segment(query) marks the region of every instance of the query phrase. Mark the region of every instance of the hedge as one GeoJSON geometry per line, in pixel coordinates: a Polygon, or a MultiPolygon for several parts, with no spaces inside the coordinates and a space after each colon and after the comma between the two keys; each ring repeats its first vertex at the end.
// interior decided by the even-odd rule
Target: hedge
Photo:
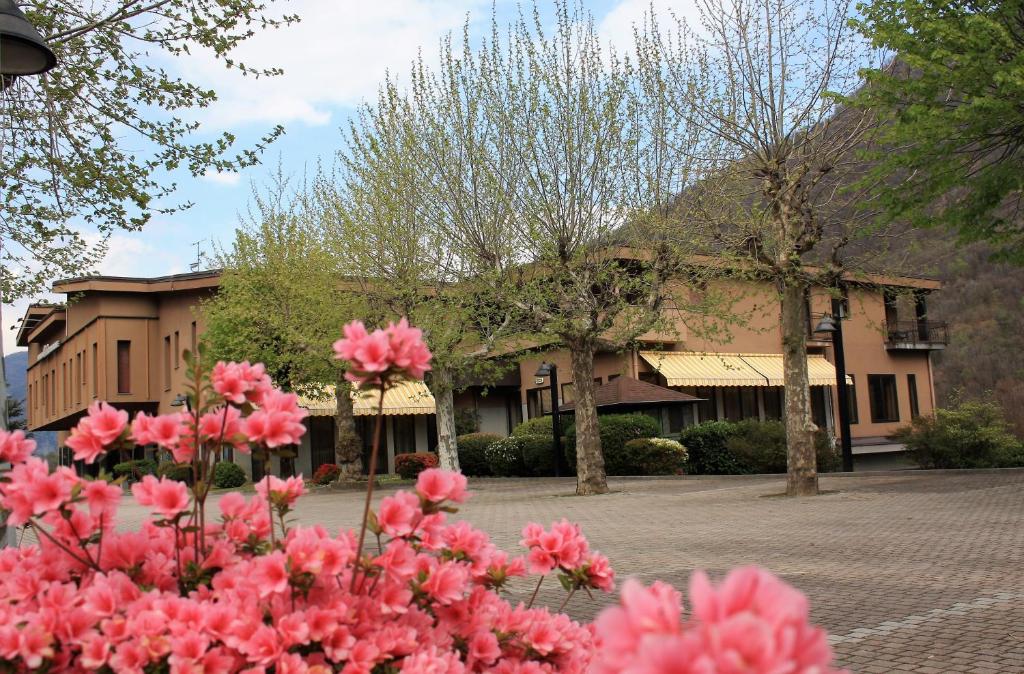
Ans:
{"type": "Polygon", "coordinates": [[[402,478],[409,479],[415,479],[421,471],[430,468],[436,468],[438,465],[438,455],[428,452],[417,453],[403,453],[395,455],[395,467],[396,471],[402,478]]]}
{"type": "Polygon", "coordinates": [[[492,475],[499,477],[526,476],[527,472],[524,460],[523,439],[513,435],[499,440],[488,445],[485,450],[485,454],[492,475]]]}
{"type": "Polygon", "coordinates": [[[485,451],[489,445],[501,439],[498,435],[487,433],[470,433],[456,437],[460,469],[464,475],[471,476],[487,476],[492,474],[485,451]]]}
{"type": "Polygon", "coordinates": [[[134,481],[140,479],[146,475],[156,475],[159,466],[155,460],[146,458],[148,459],[131,460],[116,464],[113,469],[114,475],[119,477],[124,476],[129,478],[134,481]]]}
{"type": "MultiPolygon", "coordinates": [[[[736,422],[720,421],[706,422],[684,429],[680,435],[680,440],[689,452],[687,472],[694,474],[731,474],[784,473],[787,469],[787,451],[785,425],[779,421],[762,422],[753,419],[736,422]]],[[[814,439],[819,472],[830,472],[838,469],[840,463],[839,456],[826,432],[818,431],[814,439]]]]}
{"type": "Polygon", "coordinates": [[[217,488],[236,488],[245,484],[247,480],[246,472],[238,465],[229,461],[223,461],[216,464],[213,473],[213,486],[217,488]]]}
{"type": "Polygon", "coordinates": [[[952,408],[935,410],[935,417],[922,416],[897,432],[896,439],[905,445],[911,457],[923,468],[978,468],[1024,466],[1024,444],[1010,432],[1001,407],[993,401],[957,401],[952,408]]]}
{"type": "MultiPolygon", "coordinates": [[[[640,413],[616,414],[598,416],[599,429],[602,450],[605,461],[605,470],[608,475],[634,475],[641,474],[640,467],[631,464],[625,452],[625,444],[631,440],[658,436],[661,430],[659,422],[651,416],[640,413]]],[[[576,454],[576,430],[574,425],[567,428],[565,450],[568,465],[575,469],[577,459],[576,454]]]]}
{"type": "Polygon", "coordinates": [[[164,477],[189,484],[191,484],[193,476],[192,464],[186,463],[181,464],[170,462],[159,464],[157,471],[158,476],[164,477]]]}
{"type": "Polygon", "coordinates": [[[688,456],[686,448],[677,441],[666,438],[638,438],[628,441],[624,446],[622,452],[622,462],[630,467],[633,475],[684,475],[688,456]]]}

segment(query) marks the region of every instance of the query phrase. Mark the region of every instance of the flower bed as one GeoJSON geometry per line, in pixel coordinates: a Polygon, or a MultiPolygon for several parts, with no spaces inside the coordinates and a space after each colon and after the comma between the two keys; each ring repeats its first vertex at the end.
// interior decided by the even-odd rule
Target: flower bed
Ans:
{"type": "MultiPolygon", "coordinates": [[[[492,672],[532,674],[546,672],[827,673],[831,655],[823,631],[810,626],[804,597],[762,570],[736,571],[717,589],[698,574],[691,587],[692,617],[683,621],[678,594],[665,584],[645,587],[627,580],[619,607],[606,610],[593,626],[580,624],[558,610],[533,604],[510,604],[500,593],[516,577],[556,575],[566,591],[566,604],[577,592],[612,591],[615,576],[607,559],[592,550],[577,526],[563,519],[547,528],[531,523],[522,530],[526,556],[515,557],[493,545],[486,534],[466,522],[447,519],[467,497],[464,476],[430,468],[419,474],[415,488],[384,498],[375,513],[368,510],[361,529],[332,533],[319,526],[290,526],[288,517],[305,490],[302,478],[264,478],[250,499],[234,491],[221,497],[215,514],[205,508],[210,479],[222,451],[229,446],[263,460],[295,443],[304,431],[295,397],[273,389],[261,366],[220,362],[209,371],[190,353],[192,412],[134,419],[102,402],[93,404],[68,441],[77,457],[88,462],[124,445],[152,441],[192,467],[192,484],[148,475],[131,487],[134,499],[153,514],[136,532],[115,527],[122,491],[118,484],[80,478],[68,467],[54,469],[31,455],[35,443],[19,432],[0,432],[0,460],[13,464],[0,483],[0,501],[14,526],[31,523],[40,533],[40,545],[0,551],[0,671],[241,672],[378,674],[492,672]]],[[[352,371],[383,388],[400,376],[422,376],[424,364],[418,331],[401,324],[388,331],[346,330],[347,339],[369,342],[345,346],[352,371]]]]}

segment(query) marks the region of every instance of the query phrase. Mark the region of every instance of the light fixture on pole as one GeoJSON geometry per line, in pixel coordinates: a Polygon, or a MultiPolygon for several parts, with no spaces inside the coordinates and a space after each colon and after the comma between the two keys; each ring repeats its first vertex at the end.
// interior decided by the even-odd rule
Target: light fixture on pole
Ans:
{"type": "Polygon", "coordinates": [[[825,314],[815,328],[813,332],[831,334],[835,361],[838,404],[838,418],[840,429],[841,452],[843,471],[852,472],[853,466],[852,444],[850,434],[849,407],[849,394],[847,380],[842,329],[842,320],[846,314],[846,310],[842,301],[833,300],[833,315],[825,314]]]}
{"type": "Polygon", "coordinates": [[[10,85],[17,76],[41,74],[53,68],[57,62],[55,55],[13,0],[0,0],[0,77],[0,89],[10,85]]]}
{"type": "Polygon", "coordinates": [[[552,363],[542,362],[535,374],[536,378],[550,377],[549,382],[552,410],[552,425],[555,475],[559,477],[564,473],[563,468],[564,463],[561,440],[558,391],[557,366],[552,363]]]}
{"type": "Polygon", "coordinates": [[[170,405],[174,407],[179,407],[184,406],[188,412],[191,412],[191,406],[190,401],[188,396],[184,394],[178,394],[172,401],[170,405]]]}

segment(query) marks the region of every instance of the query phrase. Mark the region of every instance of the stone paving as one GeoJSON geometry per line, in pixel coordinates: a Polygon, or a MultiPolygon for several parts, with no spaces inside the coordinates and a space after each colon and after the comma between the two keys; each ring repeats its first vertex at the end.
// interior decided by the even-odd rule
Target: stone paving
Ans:
{"type": "MultiPolygon", "coordinates": [[[[563,516],[580,523],[594,547],[607,554],[620,577],[635,576],[647,582],[660,578],[684,588],[692,569],[704,568],[717,578],[733,566],[757,563],[775,572],[810,596],[814,621],[829,629],[840,665],[860,674],[898,672],[978,674],[1024,672],[1024,469],[987,472],[927,472],[871,473],[822,477],[823,496],[795,499],[780,497],[785,481],[780,477],[610,479],[612,494],[575,498],[572,480],[471,480],[474,496],[458,514],[487,531],[498,544],[510,550],[516,546],[522,525],[530,520],[546,524],[563,516]]],[[[318,491],[301,500],[297,519],[337,527],[357,524],[362,494],[356,492],[318,491]]],[[[574,597],[567,610],[575,617],[588,620],[612,597],[574,597]]],[[[540,596],[551,607],[560,605],[563,592],[553,582],[540,596]]],[[[524,581],[517,594],[529,593],[524,581]]],[[[129,510],[129,520],[141,516],[129,510]]]]}

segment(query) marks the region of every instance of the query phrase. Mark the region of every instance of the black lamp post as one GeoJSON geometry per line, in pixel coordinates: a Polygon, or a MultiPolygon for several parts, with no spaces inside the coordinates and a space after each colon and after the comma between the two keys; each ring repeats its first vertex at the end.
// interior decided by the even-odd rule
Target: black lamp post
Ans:
{"type": "Polygon", "coordinates": [[[563,466],[564,462],[560,432],[560,423],[558,389],[557,372],[557,365],[543,361],[536,373],[536,377],[550,377],[549,382],[552,407],[552,420],[553,442],[555,455],[554,460],[555,476],[560,477],[563,473],[563,466]]]}
{"type": "Polygon", "coordinates": [[[55,55],[13,0],[0,0],[0,89],[10,85],[17,76],[41,74],[53,68],[57,62],[55,55]]]}
{"type": "Polygon", "coordinates": [[[184,394],[178,394],[172,401],[170,405],[174,407],[179,407],[184,406],[187,412],[192,412],[190,401],[188,396],[184,394]]]}
{"type": "Polygon", "coordinates": [[[840,427],[841,453],[843,470],[848,473],[853,471],[853,461],[849,414],[849,400],[842,329],[842,321],[845,317],[845,307],[841,301],[833,301],[833,315],[825,315],[815,328],[815,332],[832,334],[832,338],[835,362],[839,412],[838,417],[840,427]]]}

